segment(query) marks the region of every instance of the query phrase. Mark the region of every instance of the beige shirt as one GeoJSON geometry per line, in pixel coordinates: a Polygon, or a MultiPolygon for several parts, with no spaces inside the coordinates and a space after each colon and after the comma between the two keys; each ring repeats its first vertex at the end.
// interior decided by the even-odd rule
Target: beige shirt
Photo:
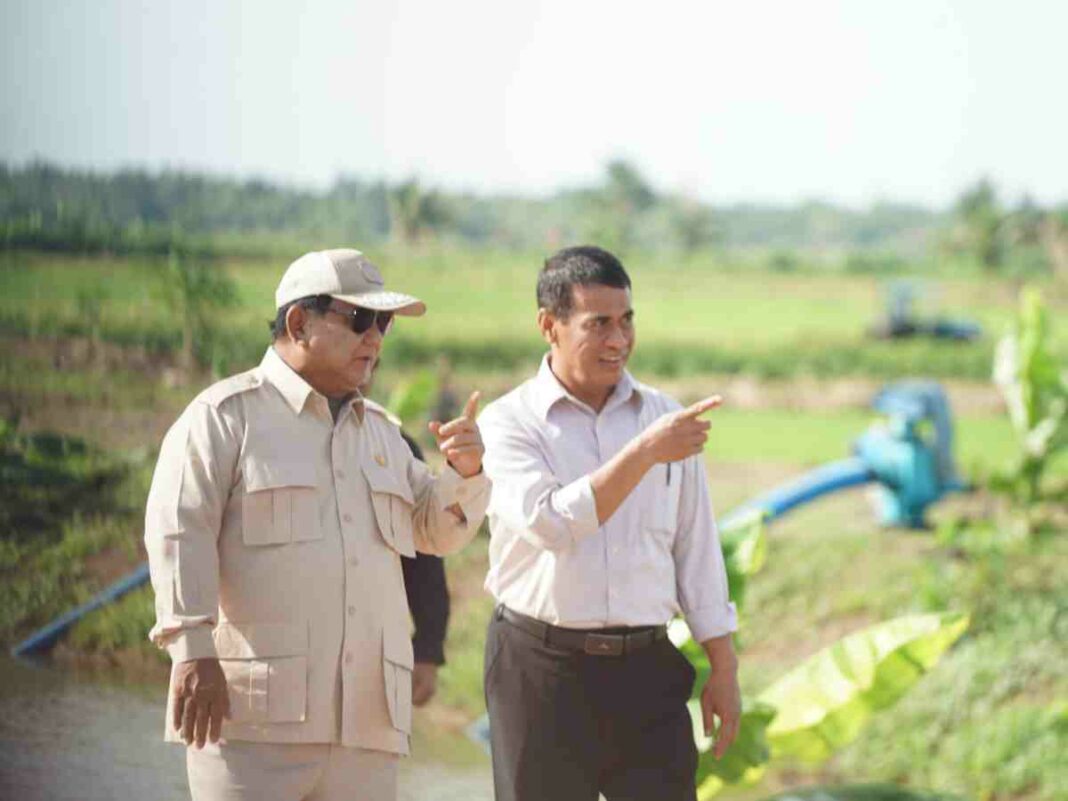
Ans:
{"type": "MultiPolygon", "coordinates": [[[[447,467],[437,479],[414,457],[381,407],[358,398],[333,421],[326,400],[289,368],[272,347],[257,368],[211,386],[191,403],[164,439],[147,504],[145,538],[156,597],[156,622],[149,636],[176,661],[218,656],[228,681],[232,715],[222,728],[224,738],[269,742],[320,742],[407,754],[411,715],[410,680],[413,663],[400,554],[453,552],[474,537],[487,505],[489,485],[483,474],[465,480],[447,467]],[[459,505],[464,521],[447,507],[459,505]]],[[[167,723],[168,740],[179,739],[167,723]]]]}
{"type": "Polygon", "coordinates": [[[485,470],[494,484],[488,514],[491,528],[490,565],[485,585],[496,599],[516,611],[556,625],[583,628],[663,624],[681,612],[698,642],[736,630],[736,608],[729,600],[723,559],[709,496],[703,456],[654,466],[603,525],[598,522],[590,476],[658,417],[681,408],[676,401],[624,374],[600,414],[568,393],[552,373],[546,357],[535,377],[488,406],[478,420],[486,447],[485,470]]]}

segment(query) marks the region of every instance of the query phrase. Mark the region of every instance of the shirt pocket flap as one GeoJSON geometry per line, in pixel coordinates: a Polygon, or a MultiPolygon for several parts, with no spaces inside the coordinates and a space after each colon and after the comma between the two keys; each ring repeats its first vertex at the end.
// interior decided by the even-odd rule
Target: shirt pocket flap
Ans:
{"type": "Polygon", "coordinates": [[[397,496],[410,504],[414,504],[414,497],[411,488],[406,479],[398,476],[386,469],[375,464],[363,466],[368,482],[373,493],[383,493],[397,496]]]}
{"type": "Polygon", "coordinates": [[[372,502],[379,531],[386,544],[402,556],[414,557],[416,553],[414,543],[413,519],[414,507],[414,496],[410,487],[405,479],[379,467],[364,466],[364,472],[370,485],[372,502]]]}
{"type": "Polygon", "coordinates": [[[305,462],[258,458],[251,456],[245,460],[242,468],[245,485],[245,495],[241,498],[243,539],[246,545],[275,545],[320,539],[322,535],[318,519],[316,471],[314,465],[305,462]]]}
{"type": "Polygon", "coordinates": [[[220,659],[256,659],[306,655],[308,651],[308,625],[272,623],[220,623],[213,632],[213,636],[217,653],[220,659]]]}
{"type": "Polygon", "coordinates": [[[410,636],[405,632],[396,628],[384,628],[383,643],[384,659],[388,662],[411,671],[414,666],[414,653],[410,636]]]}
{"type": "Polygon", "coordinates": [[[266,459],[250,457],[244,463],[242,468],[246,491],[250,493],[266,490],[288,487],[298,487],[315,488],[317,484],[314,466],[310,464],[279,459],[266,459]]]}

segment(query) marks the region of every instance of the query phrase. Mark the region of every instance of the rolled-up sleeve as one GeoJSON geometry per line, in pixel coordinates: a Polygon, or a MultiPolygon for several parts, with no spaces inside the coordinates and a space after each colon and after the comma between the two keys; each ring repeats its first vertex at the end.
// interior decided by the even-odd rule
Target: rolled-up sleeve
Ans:
{"type": "Polygon", "coordinates": [[[217,408],[203,402],[194,402],[165,435],[146,505],[145,542],[155,596],[156,621],[148,636],[158,647],[166,648],[174,662],[217,656],[211,632],[217,620],[219,572],[217,543],[223,514],[230,492],[239,445],[217,408]]]}
{"type": "Polygon", "coordinates": [[[730,600],[724,561],[708,490],[707,473],[701,456],[688,458],[683,464],[683,482],[681,488],[678,525],[673,551],[676,567],[677,594],[683,614],[695,640],[700,642],[730,633],[737,629],[737,616],[735,606],[730,600]]]}
{"type": "Polygon", "coordinates": [[[479,421],[486,447],[484,466],[493,484],[490,514],[500,519],[508,529],[515,531],[534,546],[550,551],[563,551],[573,546],[577,541],[596,532],[600,525],[597,517],[594,493],[589,476],[585,475],[565,485],[557,479],[533,437],[526,436],[519,423],[501,415],[485,413],[479,421]]]}

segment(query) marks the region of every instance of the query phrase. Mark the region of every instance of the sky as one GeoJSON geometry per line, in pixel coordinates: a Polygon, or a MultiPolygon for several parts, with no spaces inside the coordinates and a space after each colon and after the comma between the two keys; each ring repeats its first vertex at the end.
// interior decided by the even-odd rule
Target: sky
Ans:
{"type": "Polygon", "coordinates": [[[815,198],[857,207],[888,200],[943,207],[983,175],[993,179],[1008,202],[1027,194],[1042,204],[1068,201],[1068,46],[1068,4],[1057,0],[804,0],[729,0],[634,2],[502,0],[318,0],[314,2],[209,0],[0,0],[0,161],[18,165],[37,158],[80,168],[183,168],[325,188],[340,175],[398,181],[415,175],[428,185],[457,190],[535,195],[599,181],[609,158],[628,158],[660,191],[677,191],[716,203],[789,203],[815,198]]]}

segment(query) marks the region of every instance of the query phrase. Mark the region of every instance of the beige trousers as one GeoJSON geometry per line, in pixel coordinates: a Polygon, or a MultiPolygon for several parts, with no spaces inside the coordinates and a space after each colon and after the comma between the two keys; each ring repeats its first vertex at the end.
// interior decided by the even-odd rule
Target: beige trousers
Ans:
{"type": "Polygon", "coordinates": [[[226,743],[206,744],[203,749],[187,747],[187,771],[192,801],[395,801],[397,793],[397,754],[324,744],[284,744],[231,741],[226,743]]]}

